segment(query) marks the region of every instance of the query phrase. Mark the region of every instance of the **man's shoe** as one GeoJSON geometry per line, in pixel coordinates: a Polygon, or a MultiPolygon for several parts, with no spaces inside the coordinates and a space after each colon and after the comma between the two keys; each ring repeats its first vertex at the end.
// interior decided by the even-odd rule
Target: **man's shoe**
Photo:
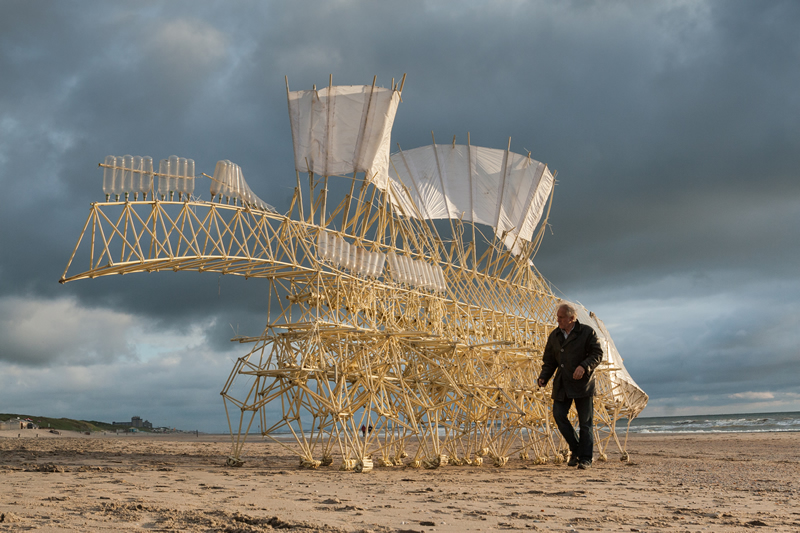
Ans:
{"type": "Polygon", "coordinates": [[[578,466],[579,462],[578,458],[575,456],[571,456],[567,464],[567,466],[574,467],[574,466],[578,466]]]}
{"type": "Polygon", "coordinates": [[[590,461],[580,461],[578,465],[578,468],[582,470],[585,470],[591,468],[592,464],[590,461]]]}

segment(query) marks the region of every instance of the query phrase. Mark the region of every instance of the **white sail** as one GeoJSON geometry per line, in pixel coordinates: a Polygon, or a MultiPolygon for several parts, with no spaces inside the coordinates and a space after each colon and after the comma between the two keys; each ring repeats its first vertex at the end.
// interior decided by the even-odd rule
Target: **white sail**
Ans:
{"type": "Polygon", "coordinates": [[[520,251],[519,238],[530,242],[535,228],[541,217],[554,183],[553,175],[545,164],[509,151],[466,145],[432,145],[392,154],[389,174],[395,190],[392,201],[405,215],[431,219],[456,218],[492,226],[497,236],[516,254],[520,251]],[[400,193],[404,187],[408,190],[408,195],[400,193]]]}
{"type": "Polygon", "coordinates": [[[611,384],[611,398],[618,404],[634,411],[633,417],[637,416],[647,403],[648,395],[639,387],[625,367],[623,360],[614,343],[603,321],[580,304],[575,305],[578,314],[577,318],[579,322],[591,326],[595,331],[603,349],[603,362],[609,365],[610,369],[608,373],[611,384]]]}
{"type": "Polygon", "coordinates": [[[390,142],[391,131],[400,96],[400,91],[372,86],[330,86],[318,90],[288,91],[288,101],[294,148],[296,170],[302,172],[312,172],[326,176],[351,174],[357,172],[365,172],[368,180],[378,183],[384,188],[388,177],[390,142]]]}

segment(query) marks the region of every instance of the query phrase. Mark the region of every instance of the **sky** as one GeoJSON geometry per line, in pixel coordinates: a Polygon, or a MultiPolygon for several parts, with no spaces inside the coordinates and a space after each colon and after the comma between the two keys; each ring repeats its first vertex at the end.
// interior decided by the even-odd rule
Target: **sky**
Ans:
{"type": "Polygon", "coordinates": [[[101,163],[107,155],[151,155],[156,162],[172,154],[195,159],[198,172],[213,173],[215,162],[225,158],[239,164],[253,192],[282,212],[287,211],[295,180],[284,75],[294,91],[333,84],[387,86],[407,74],[391,140],[405,150],[430,144],[432,136],[496,148],[528,153],[558,172],[549,228],[534,264],[565,298],[582,303],[604,320],[632,376],[651,398],[642,416],[800,411],[800,240],[800,3],[793,1],[536,2],[519,0],[374,2],[369,0],[196,2],[141,2],[0,0],[0,387],[0,412],[114,421],[140,416],[157,425],[212,432],[228,430],[220,392],[244,346],[229,341],[234,334],[258,335],[266,324],[267,282],[206,273],[153,273],[58,284],[92,203],[103,199],[101,163]]]}

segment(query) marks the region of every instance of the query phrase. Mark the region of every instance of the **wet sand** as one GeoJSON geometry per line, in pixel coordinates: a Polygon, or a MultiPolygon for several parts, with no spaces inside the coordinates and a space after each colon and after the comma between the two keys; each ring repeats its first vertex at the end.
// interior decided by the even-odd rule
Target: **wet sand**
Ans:
{"type": "Polygon", "coordinates": [[[225,467],[231,438],[224,435],[87,435],[65,432],[56,436],[44,430],[0,431],[0,531],[102,531],[123,530],[248,532],[280,530],[309,532],[318,531],[524,531],[800,531],[800,433],[685,435],[631,435],[629,442],[630,462],[624,464],[615,453],[585,472],[565,465],[537,465],[513,457],[505,467],[448,466],[435,470],[383,466],[364,474],[338,471],[338,464],[314,471],[298,469],[298,460],[279,445],[254,438],[245,446],[242,468],[225,467]]]}

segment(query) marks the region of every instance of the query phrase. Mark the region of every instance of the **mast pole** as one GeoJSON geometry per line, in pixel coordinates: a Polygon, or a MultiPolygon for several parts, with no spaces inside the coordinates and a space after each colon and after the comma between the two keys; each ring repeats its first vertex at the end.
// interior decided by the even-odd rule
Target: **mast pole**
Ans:
{"type": "Polygon", "coordinates": [[[353,195],[356,178],[356,172],[354,169],[353,175],[351,179],[351,183],[349,192],[347,196],[343,214],[342,222],[341,231],[344,232],[347,226],[348,222],[349,213],[353,195]]]}
{"type": "Polygon", "coordinates": [[[320,219],[320,226],[325,225],[326,217],[326,212],[328,189],[328,176],[324,176],[323,189],[321,193],[323,196],[320,219]]]}
{"type": "Polygon", "coordinates": [[[308,172],[309,178],[309,206],[310,212],[309,221],[313,226],[315,215],[315,200],[314,195],[316,184],[315,185],[314,173],[311,171],[308,172]]]}
{"type": "MultiPolygon", "coordinates": [[[[477,271],[476,239],[475,232],[475,213],[474,211],[473,184],[471,152],[471,148],[468,151],[469,159],[468,157],[469,179],[470,189],[471,213],[472,235],[472,249],[473,271],[477,271]]],[[[468,148],[471,147],[470,134],[468,131],[468,148]]]]}
{"type": "Polygon", "coordinates": [[[299,210],[300,220],[305,220],[304,214],[301,185],[299,175],[299,171],[296,170],[296,194],[299,200],[299,210]]]}

